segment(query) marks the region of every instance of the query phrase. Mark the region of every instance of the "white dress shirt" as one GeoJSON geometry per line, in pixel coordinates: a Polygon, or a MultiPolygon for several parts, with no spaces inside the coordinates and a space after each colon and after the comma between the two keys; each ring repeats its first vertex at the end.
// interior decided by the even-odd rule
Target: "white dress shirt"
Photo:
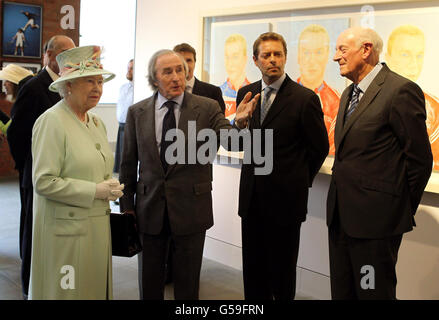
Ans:
{"type": "Polygon", "coordinates": [[[51,70],[49,66],[46,66],[45,68],[52,80],[55,81],[58,79],[59,79],[59,75],[58,75],[53,71],[51,70]]]}
{"type": "MultiPolygon", "coordinates": [[[[155,104],[155,129],[157,146],[160,152],[160,149],[162,134],[163,121],[168,109],[163,105],[169,100],[164,97],[158,92],[157,97],[155,104]]],[[[174,114],[176,121],[176,127],[177,129],[181,112],[181,108],[184,96],[184,93],[178,96],[171,100],[175,102],[174,110],[174,114]]]]}
{"type": "Polygon", "coordinates": [[[192,77],[192,79],[187,81],[186,82],[186,87],[185,91],[190,92],[188,93],[192,93],[195,82],[195,77],[192,77]]]}
{"type": "Polygon", "coordinates": [[[359,83],[358,84],[359,89],[361,90],[359,94],[359,102],[371,83],[377,75],[382,68],[384,66],[380,63],[378,63],[359,83]]]}
{"type": "Polygon", "coordinates": [[[264,80],[261,81],[262,83],[260,100],[262,105],[262,101],[264,101],[265,92],[265,88],[269,86],[270,87],[274,89],[271,93],[268,102],[269,100],[268,105],[271,106],[280,88],[286,77],[286,76],[285,72],[279,79],[272,83],[273,84],[267,85],[264,81],[264,80]]]}
{"type": "Polygon", "coordinates": [[[125,123],[126,121],[127,113],[128,109],[133,103],[133,83],[134,82],[130,81],[129,82],[122,85],[119,91],[119,96],[117,104],[117,119],[119,123],[125,123]]]}

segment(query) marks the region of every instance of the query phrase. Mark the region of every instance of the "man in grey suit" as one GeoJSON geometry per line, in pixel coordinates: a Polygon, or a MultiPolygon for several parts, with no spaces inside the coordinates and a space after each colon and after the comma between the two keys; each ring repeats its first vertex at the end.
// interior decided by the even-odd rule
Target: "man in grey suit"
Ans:
{"type": "MultiPolygon", "coordinates": [[[[173,261],[175,266],[173,274],[175,300],[191,300],[198,299],[199,280],[206,229],[213,225],[212,201],[211,163],[203,164],[197,158],[194,164],[188,163],[188,154],[183,161],[174,164],[169,160],[171,145],[165,134],[176,127],[183,132],[185,150],[189,151],[188,145],[194,142],[188,134],[189,129],[195,127],[196,134],[203,129],[212,129],[218,137],[220,129],[230,129],[231,125],[222,112],[217,101],[185,92],[187,66],[182,56],[170,50],[161,50],[154,54],[149,62],[148,75],[149,84],[156,92],[149,98],[131,106],[128,111],[125,128],[124,147],[121,164],[120,181],[125,184],[125,195],[120,200],[121,211],[135,213],[143,247],[139,273],[141,280],[141,298],[148,300],[160,300],[164,299],[165,263],[170,240],[174,243],[172,250],[173,261]]],[[[248,118],[248,110],[244,103],[236,117],[248,118]]],[[[200,148],[200,143],[196,141],[196,150],[200,148]]],[[[254,106],[255,97],[251,102],[254,106]]]]}
{"type": "MultiPolygon", "coordinates": [[[[185,90],[186,91],[196,95],[207,97],[217,101],[219,104],[223,113],[225,112],[225,104],[222,95],[221,89],[211,84],[199,80],[194,76],[194,72],[196,60],[196,52],[193,47],[186,43],[182,43],[175,46],[173,50],[181,55],[185,59],[188,69],[185,90]]],[[[173,255],[169,254],[167,259],[166,278],[166,283],[172,283],[172,268],[173,270],[172,256],[173,255]]],[[[173,245],[171,240],[171,246],[173,245]]]]}
{"type": "Polygon", "coordinates": [[[414,225],[414,217],[432,170],[432,156],[425,122],[426,115],[423,91],[413,82],[394,73],[384,64],[379,63],[379,57],[382,47],[382,40],[373,29],[352,28],[343,32],[338,38],[334,60],[340,65],[340,74],[353,82],[342,94],[335,130],[335,159],[327,203],[327,223],[329,230],[329,242],[331,289],[332,299],[396,299],[396,285],[397,281],[395,269],[399,249],[403,234],[412,230],[414,225]]]}

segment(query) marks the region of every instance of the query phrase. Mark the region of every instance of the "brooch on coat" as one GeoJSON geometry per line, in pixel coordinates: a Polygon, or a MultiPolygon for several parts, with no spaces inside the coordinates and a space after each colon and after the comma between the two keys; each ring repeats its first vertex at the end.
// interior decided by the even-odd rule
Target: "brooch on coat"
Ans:
{"type": "Polygon", "coordinates": [[[93,116],[92,118],[94,123],[97,128],[98,126],[98,122],[97,118],[93,116]]]}

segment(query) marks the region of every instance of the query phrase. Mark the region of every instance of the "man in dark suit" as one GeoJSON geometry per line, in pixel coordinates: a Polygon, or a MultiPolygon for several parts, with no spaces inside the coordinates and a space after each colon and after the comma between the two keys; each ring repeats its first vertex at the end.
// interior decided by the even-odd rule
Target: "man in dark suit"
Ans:
{"type": "MultiPolygon", "coordinates": [[[[185,150],[189,151],[188,145],[194,143],[188,135],[188,131],[194,129],[197,135],[200,130],[212,129],[218,137],[220,129],[230,129],[231,125],[224,116],[217,101],[185,92],[187,66],[182,56],[170,50],[161,50],[154,54],[149,62],[148,79],[150,86],[156,91],[151,97],[131,106],[128,111],[125,128],[124,146],[120,174],[120,181],[125,184],[125,194],[120,200],[121,212],[135,213],[143,247],[139,276],[142,282],[141,299],[163,300],[164,296],[165,266],[169,244],[172,238],[174,245],[170,250],[173,258],[174,295],[176,299],[198,299],[199,280],[206,229],[213,225],[212,201],[211,163],[200,163],[198,156],[192,164],[188,161],[187,153],[182,161],[173,164],[170,158],[171,142],[164,136],[177,128],[183,133],[184,139],[175,141],[184,143],[185,150]]],[[[216,151],[209,155],[213,159],[216,151]]],[[[240,120],[240,111],[236,116],[240,120]]],[[[197,142],[197,151],[201,145],[197,142]]],[[[243,117],[248,117],[244,112],[243,117]]]]}
{"type": "Polygon", "coordinates": [[[19,172],[19,180],[22,196],[22,205],[20,217],[20,252],[22,260],[22,288],[24,297],[27,298],[30,273],[32,233],[32,208],[33,198],[32,175],[32,162],[31,145],[32,129],[36,120],[41,114],[60,100],[60,96],[56,93],[51,92],[48,88],[51,83],[58,78],[59,68],[55,58],[59,53],[69,49],[75,47],[74,42],[68,36],[59,35],[51,38],[48,43],[48,48],[46,53],[49,61],[47,66],[36,76],[27,81],[20,90],[16,100],[11,111],[12,122],[7,132],[8,141],[12,155],[16,164],[16,168],[19,172]]]}
{"type": "MultiPolygon", "coordinates": [[[[255,175],[254,170],[257,166],[254,162],[242,165],[240,185],[239,206],[239,214],[242,219],[242,241],[244,292],[246,299],[281,300],[293,300],[295,295],[296,269],[299,245],[301,223],[306,220],[308,191],[329,150],[328,139],[319,98],[314,92],[294,82],[284,73],[287,51],[286,43],[282,36],[272,32],[261,34],[253,44],[253,61],[262,73],[262,80],[255,82],[240,89],[237,96],[237,104],[241,103],[249,91],[254,96],[261,93],[261,97],[248,124],[250,132],[258,129],[273,132],[273,154],[264,156],[273,156],[273,171],[267,175],[255,175]]],[[[236,125],[241,128],[247,126],[246,122],[236,120],[236,125]]],[[[266,143],[263,138],[262,145],[266,143]]]]}
{"type": "Polygon", "coordinates": [[[327,202],[327,223],[329,230],[329,246],[332,299],[396,299],[396,285],[397,281],[395,269],[399,249],[403,233],[411,231],[414,225],[414,217],[432,170],[432,155],[425,122],[426,115],[423,91],[413,82],[394,73],[384,64],[379,63],[379,56],[382,49],[382,40],[374,30],[356,27],[346,30],[338,37],[334,59],[340,66],[340,74],[353,82],[342,94],[335,130],[335,158],[327,202]]]}
{"type": "Polygon", "coordinates": [[[219,104],[223,113],[225,112],[225,103],[222,96],[222,92],[220,88],[211,84],[199,80],[194,76],[194,72],[196,60],[196,52],[193,47],[186,43],[181,44],[177,45],[172,49],[182,55],[186,62],[188,67],[188,73],[186,87],[186,91],[196,95],[198,95],[210,98],[216,100],[219,104]]]}

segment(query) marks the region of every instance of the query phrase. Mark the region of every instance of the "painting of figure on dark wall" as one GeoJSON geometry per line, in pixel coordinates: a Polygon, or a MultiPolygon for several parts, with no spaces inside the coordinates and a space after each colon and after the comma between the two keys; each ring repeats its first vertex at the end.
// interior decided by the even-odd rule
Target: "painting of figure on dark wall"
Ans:
{"type": "Polygon", "coordinates": [[[3,7],[2,48],[3,56],[36,58],[40,58],[41,52],[41,34],[42,8],[39,6],[17,3],[5,2],[3,7]]]}

